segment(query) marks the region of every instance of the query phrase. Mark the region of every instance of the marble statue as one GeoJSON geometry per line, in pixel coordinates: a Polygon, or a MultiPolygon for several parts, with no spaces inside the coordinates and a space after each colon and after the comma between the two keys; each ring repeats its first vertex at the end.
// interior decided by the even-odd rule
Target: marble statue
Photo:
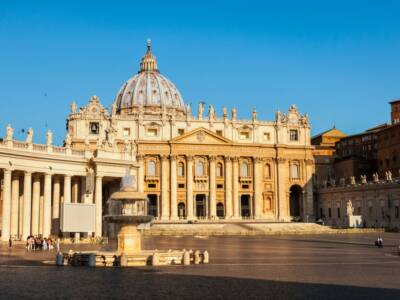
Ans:
{"type": "Polygon", "coordinates": [[[68,132],[65,137],[64,143],[65,141],[65,145],[68,149],[71,145],[71,136],[69,134],[68,132]]]}
{"type": "Polygon", "coordinates": [[[13,136],[14,130],[11,126],[12,125],[8,124],[6,130],[7,134],[6,132],[6,140],[11,141],[13,140],[13,136]]]}
{"type": "Polygon", "coordinates": [[[232,121],[236,121],[237,117],[237,110],[238,109],[234,108],[232,110],[232,121]]]}
{"type": "Polygon", "coordinates": [[[352,176],[350,178],[350,183],[351,185],[355,185],[356,183],[355,178],[356,177],[352,176]]]}
{"type": "Polygon", "coordinates": [[[187,103],[186,108],[186,112],[187,116],[191,116],[191,107],[189,103],[187,103]]]}
{"type": "Polygon", "coordinates": [[[347,206],[346,213],[347,211],[347,216],[353,216],[354,209],[352,204],[351,200],[348,200],[346,206],[347,206]]]}
{"type": "Polygon", "coordinates": [[[111,107],[112,116],[115,116],[116,114],[116,106],[114,102],[111,107]]]}
{"type": "Polygon", "coordinates": [[[282,122],[282,115],[280,111],[278,110],[276,113],[276,123],[279,124],[282,122]]]}
{"type": "Polygon", "coordinates": [[[257,120],[257,112],[255,108],[254,107],[252,114],[252,120],[255,121],[257,120]]]}
{"type": "Polygon", "coordinates": [[[73,101],[71,105],[71,111],[74,115],[77,111],[77,106],[75,101],[73,101]]]}
{"type": "Polygon", "coordinates": [[[26,142],[26,143],[31,144],[33,141],[33,129],[31,128],[29,128],[27,133],[26,142]]]}
{"type": "Polygon", "coordinates": [[[48,146],[52,145],[53,139],[53,134],[51,130],[48,130],[47,133],[47,144],[48,146]]]}
{"type": "Polygon", "coordinates": [[[361,178],[361,184],[366,184],[367,183],[367,179],[366,175],[361,175],[360,180],[361,178]]]}
{"type": "Polygon", "coordinates": [[[215,111],[213,106],[211,104],[209,107],[209,113],[208,111],[209,119],[210,121],[214,121],[216,116],[215,115],[215,111]]]}
{"type": "Polygon", "coordinates": [[[225,107],[223,107],[223,117],[225,120],[228,116],[227,108],[225,107]]]}
{"type": "Polygon", "coordinates": [[[204,109],[203,103],[200,101],[198,105],[198,119],[201,120],[202,120],[203,113],[204,109]]]}

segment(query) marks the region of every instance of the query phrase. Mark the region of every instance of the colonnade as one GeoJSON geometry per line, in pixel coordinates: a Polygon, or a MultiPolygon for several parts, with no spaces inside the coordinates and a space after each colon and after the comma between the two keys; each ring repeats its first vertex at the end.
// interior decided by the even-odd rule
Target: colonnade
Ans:
{"type": "MultiPolygon", "coordinates": [[[[2,229],[2,240],[8,240],[10,236],[23,239],[30,235],[40,235],[47,237],[53,234],[59,234],[60,224],[60,213],[62,203],[80,202],[91,203],[94,197],[85,197],[84,193],[85,177],[73,176],[66,174],[56,174],[4,169],[3,186],[2,229]],[[79,185],[82,192],[79,195],[79,185]],[[19,187],[22,183],[23,187],[19,187]]],[[[95,236],[102,236],[102,176],[97,176],[95,182],[95,197],[94,201],[96,208],[96,213],[95,236]]]]}
{"type": "MultiPolygon", "coordinates": [[[[217,219],[217,189],[216,166],[216,156],[208,156],[208,174],[202,177],[207,177],[207,182],[208,186],[203,191],[195,189],[196,174],[193,173],[195,157],[191,155],[185,155],[186,187],[186,213],[185,218],[189,220],[195,219],[195,193],[207,194],[207,217],[213,219],[217,219]]],[[[178,220],[177,177],[177,155],[163,155],[161,158],[161,192],[160,190],[161,198],[161,213],[159,216],[161,220],[178,220]]],[[[240,187],[239,189],[240,180],[239,165],[240,157],[236,157],[224,156],[224,191],[225,195],[224,208],[224,217],[227,219],[238,219],[241,217],[240,212],[240,187]]],[[[248,175],[252,185],[252,189],[244,193],[251,195],[252,203],[252,217],[256,219],[262,217],[262,205],[263,181],[262,163],[263,159],[259,157],[252,157],[252,173],[248,175]]],[[[139,175],[138,182],[144,182],[143,170],[139,175]]],[[[141,155],[139,162],[142,170],[144,169],[143,158],[141,155]]]]}

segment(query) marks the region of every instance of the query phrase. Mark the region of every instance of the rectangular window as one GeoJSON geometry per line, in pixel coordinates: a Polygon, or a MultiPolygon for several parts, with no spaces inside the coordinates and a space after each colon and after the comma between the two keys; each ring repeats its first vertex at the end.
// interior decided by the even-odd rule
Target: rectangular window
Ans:
{"type": "Polygon", "coordinates": [[[97,122],[90,122],[89,126],[90,132],[90,134],[93,134],[98,135],[99,133],[99,123],[97,122]]]}
{"type": "Polygon", "coordinates": [[[269,141],[270,139],[270,133],[268,132],[264,132],[263,136],[263,140],[265,141],[269,141]]]}
{"type": "Polygon", "coordinates": [[[371,206],[368,207],[369,215],[372,215],[373,213],[373,207],[371,206]]]}
{"type": "Polygon", "coordinates": [[[251,134],[247,131],[241,131],[240,134],[240,139],[244,140],[249,139],[250,135],[251,134]]]}
{"type": "Polygon", "coordinates": [[[323,208],[320,208],[320,217],[323,217],[323,208]]]}
{"type": "Polygon", "coordinates": [[[130,135],[130,128],[124,128],[123,131],[123,136],[125,137],[129,137],[130,135]]]}
{"type": "Polygon", "coordinates": [[[331,218],[332,214],[330,206],[328,209],[328,214],[329,218],[331,218]]]}
{"type": "Polygon", "coordinates": [[[179,183],[178,186],[178,188],[185,188],[185,184],[183,183],[179,183]]]}
{"type": "Polygon", "coordinates": [[[395,218],[398,219],[399,217],[399,206],[396,206],[395,209],[395,218]]]}
{"type": "Polygon", "coordinates": [[[148,188],[156,188],[156,184],[153,183],[149,183],[148,186],[148,188]]]}
{"type": "Polygon", "coordinates": [[[223,184],[217,184],[217,188],[219,189],[223,189],[223,184]]]}
{"type": "Polygon", "coordinates": [[[223,136],[223,134],[222,130],[216,130],[216,134],[220,136],[223,136]]]}
{"type": "Polygon", "coordinates": [[[243,185],[242,186],[243,189],[248,189],[249,187],[250,186],[245,184],[243,185]]]}
{"type": "Polygon", "coordinates": [[[339,206],[337,209],[337,216],[339,220],[341,217],[341,212],[339,206]]]}
{"type": "Polygon", "coordinates": [[[178,128],[178,133],[179,135],[183,135],[185,132],[185,130],[180,128],[179,130],[178,128]]]}
{"type": "Polygon", "coordinates": [[[361,208],[359,205],[357,208],[357,214],[360,215],[361,215],[361,208]]]}
{"type": "Polygon", "coordinates": [[[298,130],[290,130],[290,141],[298,141],[298,130]]]}
{"type": "Polygon", "coordinates": [[[158,135],[158,131],[157,128],[148,128],[147,131],[147,135],[150,136],[156,136],[158,135]]]}

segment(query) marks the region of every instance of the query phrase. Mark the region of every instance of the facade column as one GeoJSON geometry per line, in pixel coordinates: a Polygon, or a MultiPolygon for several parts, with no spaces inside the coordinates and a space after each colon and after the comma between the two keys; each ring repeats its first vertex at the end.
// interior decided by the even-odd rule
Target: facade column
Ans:
{"type": "Polygon", "coordinates": [[[41,187],[40,176],[38,175],[34,175],[33,178],[33,183],[32,204],[32,235],[37,236],[39,233],[39,228],[40,208],[40,191],[41,187]]]}
{"type": "Polygon", "coordinates": [[[71,203],[71,176],[69,175],[65,175],[64,178],[64,203],[71,203]]]}
{"type": "Polygon", "coordinates": [[[86,191],[86,178],[85,176],[81,176],[80,179],[80,203],[88,203],[86,199],[87,198],[86,191]]]}
{"type": "Polygon", "coordinates": [[[257,219],[261,218],[262,206],[262,192],[263,188],[261,179],[262,179],[261,169],[261,165],[262,159],[258,157],[254,157],[253,160],[253,169],[254,175],[253,179],[254,191],[254,203],[253,216],[256,220],[257,219]]]}
{"type": "Polygon", "coordinates": [[[48,238],[51,232],[51,192],[52,188],[51,185],[52,179],[52,175],[50,174],[45,174],[44,185],[44,192],[43,213],[43,236],[48,238]]]}
{"type": "Polygon", "coordinates": [[[11,178],[12,172],[8,169],[4,169],[4,184],[3,195],[2,216],[2,238],[3,242],[8,240],[10,236],[11,204],[11,178]]]}
{"type": "Polygon", "coordinates": [[[137,181],[138,187],[138,191],[143,193],[144,191],[144,167],[144,159],[143,155],[138,155],[137,158],[139,164],[138,175],[138,183],[137,181]]]}
{"type": "Polygon", "coordinates": [[[170,212],[170,216],[171,220],[178,220],[177,213],[177,168],[176,161],[177,157],[171,154],[170,159],[170,189],[171,187],[170,194],[170,207],[171,211],[170,212]]]}
{"type": "Polygon", "coordinates": [[[168,157],[164,154],[161,158],[161,203],[162,207],[161,212],[161,219],[164,220],[168,220],[169,218],[169,199],[168,194],[169,196],[168,185],[169,178],[168,173],[168,162],[169,164],[168,157]]]}
{"type": "Polygon", "coordinates": [[[18,235],[19,215],[19,177],[20,176],[16,175],[12,177],[12,181],[11,210],[11,234],[12,236],[16,236],[18,235]]]}
{"type": "Polygon", "coordinates": [[[239,173],[239,159],[238,157],[234,157],[233,160],[233,172],[232,170],[233,176],[233,191],[232,195],[233,207],[233,217],[236,219],[240,218],[239,217],[239,204],[238,183],[239,177],[238,179],[239,173]]]}
{"type": "Polygon", "coordinates": [[[287,181],[289,177],[289,169],[286,158],[279,157],[278,159],[277,157],[278,171],[277,177],[276,179],[278,183],[278,194],[279,220],[282,221],[288,221],[289,219],[289,199],[288,195],[289,191],[287,184],[287,181]]]}
{"type": "Polygon", "coordinates": [[[229,220],[232,216],[233,211],[232,210],[232,162],[231,157],[225,157],[225,218],[229,220]]]}
{"type": "Polygon", "coordinates": [[[96,176],[95,189],[95,212],[96,210],[95,219],[95,237],[101,237],[102,235],[102,177],[100,176],[96,176]]]}
{"type": "Polygon", "coordinates": [[[187,219],[189,220],[193,219],[193,168],[193,157],[191,156],[187,156],[186,159],[186,167],[187,165],[186,178],[187,183],[186,186],[186,198],[187,206],[186,211],[187,209],[187,219]]]}
{"type": "Polygon", "coordinates": [[[210,199],[209,206],[210,204],[209,210],[209,214],[211,219],[215,219],[216,217],[216,164],[215,160],[216,160],[215,156],[210,156],[209,159],[209,168],[210,166],[209,173],[209,192],[210,190],[209,197],[209,201],[210,199]]]}
{"type": "Polygon", "coordinates": [[[32,195],[31,191],[32,185],[32,174],[29,172],[25,172],[24,175],[24,185],[23,206],[23,216],[22,235],[22,239],[25,240],[31,233],[31,207],[32,195]]]}

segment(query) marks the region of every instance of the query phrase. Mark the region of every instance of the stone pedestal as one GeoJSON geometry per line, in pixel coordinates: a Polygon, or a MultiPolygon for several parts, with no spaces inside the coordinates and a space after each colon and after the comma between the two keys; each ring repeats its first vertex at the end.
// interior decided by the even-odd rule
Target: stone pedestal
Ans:
{"type": "Polygon", "coordinates": [[[141,236],[138,230],[136,225],[122,225],[120,230],[118,234],[118,252],[121,253],[128,254],[139,253],[141,250],[141,236]]]}
{"type": "Polygon", "coordinates": [[[347,222],[346,226],[353,228],[358,228],[363,227],[363,223],[362,216],[360,215],[350,215],[352,216],[347,216],[346,221],[347,222]]]}

